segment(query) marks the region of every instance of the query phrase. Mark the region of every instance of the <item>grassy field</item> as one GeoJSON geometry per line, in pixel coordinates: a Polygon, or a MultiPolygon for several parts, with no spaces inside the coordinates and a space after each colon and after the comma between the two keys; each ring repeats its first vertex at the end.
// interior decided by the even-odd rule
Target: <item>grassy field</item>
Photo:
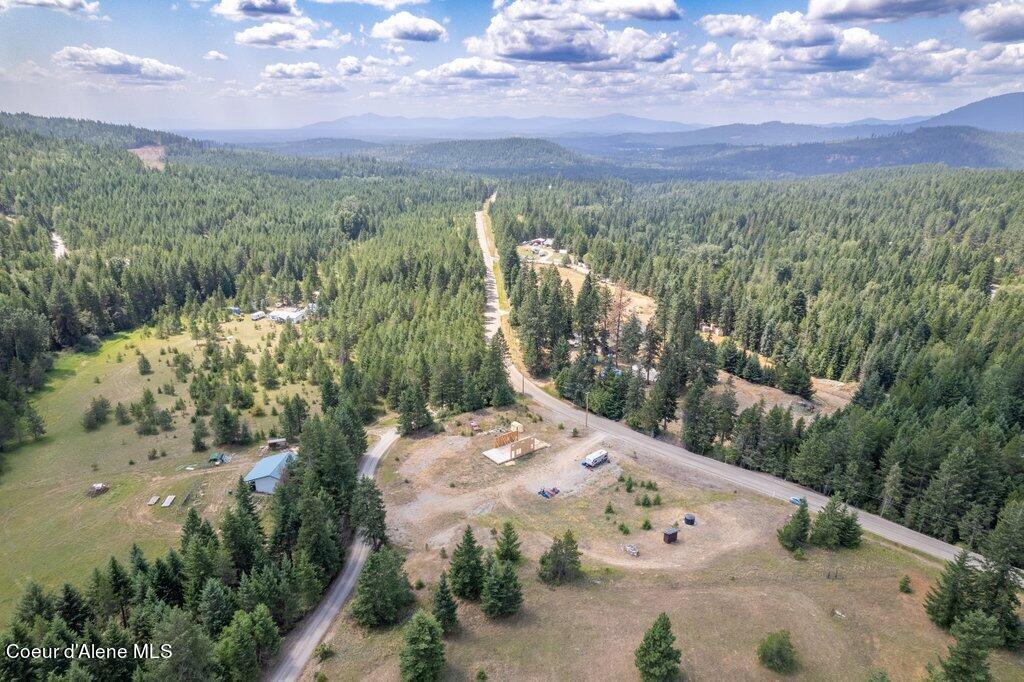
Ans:
{"type": "MultiPolygon", "coordinates": [[[[941,567],[887,543],[869,538],[859,550],[840,552],[810,550],[805,561],[796,561],[777,544],[774,531],[792,511],[791,505],[724,488],[649,459],[597,434],[584,433],[575,440],[551,422],[535,422],[521,407],[503,414],[527,423],[527,431],[553,444],[510,467],[493,466],[479,454],[488,446],[491,436],[466,437],[461,425],[451,424],[444,435],[400,441],[382,466],[381,478],[393,541],[407,554],[406,569],[412,582],[422,579],[428,587],[416,593],[419,604],[429,609],[432,588],[451,555],[463,527],[469,523],[484,546],[494,546],[493,532],[508,518],[518,527],[526,559],[518,570],[525,594],[524,610],[507,621],[489,621],[475,604],[460,604],[461,631],[447,640],[447,680],[471,679],[482,668],[491,680],[636,679],[632,653],[660,610],[670,614],[687,680],[780,679],[760,666],[754,650],[765,633],[789,628],[802,665],[795,680],[864,680],[874,671],[885,670],[892,680],[918,680],[949,644],[948,636],[929,622],[920,603],[941,567]],[[576,586],[551,589],[536,580],[537,561],[554,536],[571,526],[579,539],[587,578],[576,586]],[[628,493],[619,477],[656,481],[662,505],[648,508],[633,504],[640,488],[628,493]],[[577,464],[583,453],[600,446],[612,451],[613,464],[589,473],[577,464]],[[678,545],[664,545],[659,530],[689,512],[697,514],[697,526],[681,528],[678,545]],[[563,492],[551,501],[536,496],[536,489],[545,484],[559,486],[563,492]],[[911,577],[914,594],[900,594],[897,584],[904,574],[911,577]],[[626,542],[639,546],[640,558],[632,558],[621,549],[626,542]],[[653,530],[640,530],[644,518],[652,519],[653,530]],[[628,537],[617,529],[620,522],[631,528],[628,537]],[[610,502],[615,514],[603,513],[610,502]]],[[[331,680],[398,679],[397,652],[401,646],[400,628],[367,633],[342,618],[327,639],[336,656],[305,671],[305,680],[321,669],[331,680]]],[[[1022,679],[1024,659],[1002,650],[992,655],[993,671],[998,680],[1022,679]]],[[[482,413],[475,416],[485,430],[502,422],[502,415],[482,413]]]]}
{"type": "MultiPolygon", "coordinates": [[[[138,331],[106,341],[97,352],[61,354],[36,404],[49,432],[41,442],[28,444],[3,456],[0,489],[0,619],[6,621],[30,576],[51,587],[65,580],[80,582],[112,553],[124,556],[134,541],[147,552],[162,552],[175,543],[186,509],[181,503],[185,498],[211,519],[218,516],[228,490],[259,456],[257,447],[216,449],[232,453],[232,462],[218,467],[207,466],[208,453],[191,452],[191,405],[186,384],[175,383],[173,372],[160,350],[174,347],[199,359],[196,343],[186,333],[162,341],[138,331]],[[119,426],[113,418],[98,430],[86,432],[79,419],[93,397],[104,395],[113,404],[138,400],[146,386],[155,392],[167,382],[174,383],[175,396],[156,395],[158,407],[169,407],[181,396],[188,404],[185,414],[175,413],[175,430],[152,436],[137,436],[133,424],[119,426]],[[145,506],[149,496],[177,494],[177,502],[170,508],[145,506]],[[146,377],[138,372],[136,350],[146,355],[154,371],[146,377]],[[92,499],[85,493],[95,481],[109,484],[110,492],[92,499]],[[151,450],[156,449],[156,459],[150,459],[151,450]]],[[[254,351],[273,327],[271,322],[254,323],[246,319],[220,325],[230,344],[236,337],[254,351]]],[[[303,390],[311,404],[316,394],[309,386],[291,386],[269,393],[272,401],[280,394],[303,390]]],[[[255,430],[267,430],[278,421],[269,415],[261,418],[245,415],[255,430]]],[[[261,391],[256,392],[256,405],[261,404],[261,391]]]]}

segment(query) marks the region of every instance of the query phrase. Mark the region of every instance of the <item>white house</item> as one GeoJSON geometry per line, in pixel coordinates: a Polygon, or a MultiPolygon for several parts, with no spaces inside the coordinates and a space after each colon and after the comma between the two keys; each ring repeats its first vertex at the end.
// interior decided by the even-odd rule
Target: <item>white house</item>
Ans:
{"type": "Polygon", "coordinates": [[[272,311],[269,315],[270,319],[278,323],[291,322],[294,324],[301,322],[306,316],[307,312],[307,308],[285,308],[272,311]]]}
{"type": "Polygon", "coordinates": [[[265,457],[256,463],[250,471],[244,478],[245,482],[250,484],[257,493],[269,494],[273,493],[277,485],[283,480],[287,466],[297,455],[294,450],[286,450],[279,453],[265,457]]]}

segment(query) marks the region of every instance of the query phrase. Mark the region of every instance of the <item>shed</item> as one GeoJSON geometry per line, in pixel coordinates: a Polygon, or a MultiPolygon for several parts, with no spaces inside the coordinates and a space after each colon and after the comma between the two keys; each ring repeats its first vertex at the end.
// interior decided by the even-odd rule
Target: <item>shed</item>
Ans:
{"type": "Polygon", "coordinates": [[[286,450],[279,453],[265,457],[258,462],[244,478],[245,482],[251,485],[257,493],[269,494],[273,493],[277,485],[284,479],[286,467],[296,456],[295,450],[286,450]]]}
{"type": "Polygon", "coordinates": [[[270,438],[267,441],[267,447],[270,449],[278,449],[282,448],[287,447],[288,444],[286,438],[280,437],[270,438]]]}
{"type": "Polygon", "coordinates": [[[679,528],[675,527],[667,528],[663,531],[663,539],[666,544],[672,544],[677,542],[679,528]]]}
{"type": "Polygon", "coordinates": [[[258,321],[263,319],[266,317],[266,313],[261,310],[260,311],[256,311],[252,313],[250,317],[252,321],[258,321]]]}

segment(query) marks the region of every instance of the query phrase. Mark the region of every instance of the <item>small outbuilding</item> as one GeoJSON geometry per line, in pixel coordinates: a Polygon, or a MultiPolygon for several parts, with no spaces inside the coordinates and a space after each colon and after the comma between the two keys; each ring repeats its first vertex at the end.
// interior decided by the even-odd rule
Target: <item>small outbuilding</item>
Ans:
{"type": "Polygon", "coordinates": [[[263,319],[267,316],[265,312],[261,310],[251,313],[250,317],[252,321],[258,321],[263,319]]]}
{"type": "Polygon", "coordinates": [[[663,539],[666,544],[673,544],[677,542],[679,529],[676,527],[672,527],[664,529],[663,534],[663,539]]]}
{"type": "Polygon", "coordinates": [[[265,457],[258,462],[244,478],[245,482],[251,485],[255,492],[265,494],[273,493],[277,485],[284,479],[287,466],[296,456],[295,450],[287,450],[276,454],[265,457]]]}
{"type": "Polygon", "coordinates": [[[282,437],[276,437],[274,438],[269,438],[266,444],[268,449],[275,450],[288,447],[287,439],[282,437]]]}

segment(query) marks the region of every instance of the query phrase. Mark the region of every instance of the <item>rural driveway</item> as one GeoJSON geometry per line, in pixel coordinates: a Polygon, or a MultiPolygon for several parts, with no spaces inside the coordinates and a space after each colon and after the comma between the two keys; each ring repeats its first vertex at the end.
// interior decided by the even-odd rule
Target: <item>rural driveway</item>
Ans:
{"type": "MultiPolygon", "coordinates": [[[[354,589],[363,565],[370,552],[370,546],[359,539],[354,539],[352,543],[342,572],[330,586],[324,598],[314,611],[305,617],[283,641],[281,652],[266,679],[272,682],[291,682],[298,679],[302,671],[311,658],[316,647],[322,640],[354,589]]],[[[395,427],[389,427],[360,461],[359,476],[373,477],[379,461],[399,437],[395,427]]]]}
{"type": "MultiPolygon", "coordinates": [[[[560,418],[572,423],[585,424],[589,428],[613,437],[635,448],[640,457],[648,456],[676,465],[680,465],[736,487],[741,487],[772,498],[787,500],[793,496],[806,498],[810,509],[818,511],[829,501],[826,496],[793,483],[764,473],[744,469],[692,453],[684,448],[660,441],[633,430],[626,425],[594,415],[586,414],[575,406],[549,394],[523,375],[513,363],[509,361],[508,370],[513,386],[521,388],[534,402],[560,418]]],[[[861,525],[865,530],[906,547],[944,561],[952,560],[961,551],[958,547],[915,531],[876,515],[857,510],[861,525]]],[[[485,322],[486,335],[490,339],[500,326],[500,316],[508,312],[499,310],[494,270],[495,254],[492,250],[493,238],[488,226],[486,210],[476,212],[476,226],[487,272],[485,322]]]]}

